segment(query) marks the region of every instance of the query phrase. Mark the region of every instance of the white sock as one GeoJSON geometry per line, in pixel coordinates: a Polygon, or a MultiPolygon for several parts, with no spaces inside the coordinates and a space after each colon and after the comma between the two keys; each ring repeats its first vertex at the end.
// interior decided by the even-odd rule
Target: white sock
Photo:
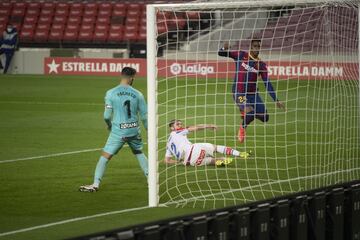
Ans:
{"type": "Polygon", "coordinates": [[[216,151],[219,153],[226,154],[224,155],[240,156],[240,152],[236,150],[229,147],[223,146],[221,145],[217,145],[216,151]]]}

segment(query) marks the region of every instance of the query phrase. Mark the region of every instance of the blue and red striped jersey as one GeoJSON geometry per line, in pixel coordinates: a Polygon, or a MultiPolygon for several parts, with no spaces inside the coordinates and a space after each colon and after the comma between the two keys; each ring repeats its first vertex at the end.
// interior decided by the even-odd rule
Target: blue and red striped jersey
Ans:
{"type": "Polygon", "coordinates": [[[275,102],[277,99],[276,94],[270,81],[268,75],[268,71],[266,63],[258,59],[251,57],[249,53],[244,51],[223,50],[223,48],[218,51],[219,56],[229,57],[234,59],[236,65],[236,69],[232,91],[235,94],[255,94],[257,91],[257,81],[259,74],[263,80],[267,90],[270,95],[275,102]]]}

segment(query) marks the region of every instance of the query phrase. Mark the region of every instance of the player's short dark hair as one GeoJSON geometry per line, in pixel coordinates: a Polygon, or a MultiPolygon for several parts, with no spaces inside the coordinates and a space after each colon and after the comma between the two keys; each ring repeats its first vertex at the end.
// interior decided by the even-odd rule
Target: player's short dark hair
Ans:
{"type": "Polygon", "coordinates": [[[136,70],[134,68],[128,67],[124,67],[122,70],[121,75],[127,77],[134,77],[136,74],[136,70]]]}
{"type": "Polygon", "coordinates": [[[251,42],[251,46],[254,42],[258,42],[261,43],[261,39],[259,39],[255,38],[257,39],[252,39],[251,42]]]}
{"type": "Polygon", "coordinates": [[[174,119],[170,121],[168,125],[169,127],[173,127],[173,125],[177,122],[181,120],[176,119],[174,119]]]}

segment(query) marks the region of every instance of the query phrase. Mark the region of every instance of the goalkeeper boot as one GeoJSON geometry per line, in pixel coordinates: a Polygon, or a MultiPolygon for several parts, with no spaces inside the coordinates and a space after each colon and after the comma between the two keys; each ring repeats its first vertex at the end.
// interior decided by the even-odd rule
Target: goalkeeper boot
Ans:
{"type": "Polygon", "coordinates": [[[216,160],[215,165],[219,167],[222,167],[232,163],[233,162],[233,158],[224,158],[226,159],[216,160]]]}
{"type": "Polygon", "coordinates": [[[240,143],[243,143],[245,139],[246,132],[245,128],[241,125],[239,129],[238,135],[238,139],[240,143]]]}
{"type": "Polygon", "coordinates": [[[99,188],[93,185],[93,184],[91,185],[86,185],[80,186],[79,191],[82,192],[94,192],[98,191],[99,188]]]}

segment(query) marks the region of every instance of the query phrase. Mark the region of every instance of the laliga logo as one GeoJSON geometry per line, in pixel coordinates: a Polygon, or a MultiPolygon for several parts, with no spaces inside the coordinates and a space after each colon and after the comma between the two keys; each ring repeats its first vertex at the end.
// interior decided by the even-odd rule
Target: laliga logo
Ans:
{"type": "Polygon", "coordinates": [[[214,67],[212,66],[203,66],[200,64],[194,64],[190,65],[185,64],[173,63],[170,67],[170,72],[175,75],[177,75],[181,73],[190,73],[194,74],[199,73],[197,74],[205,75],[209,74],[214,73],[214,67]]]}

